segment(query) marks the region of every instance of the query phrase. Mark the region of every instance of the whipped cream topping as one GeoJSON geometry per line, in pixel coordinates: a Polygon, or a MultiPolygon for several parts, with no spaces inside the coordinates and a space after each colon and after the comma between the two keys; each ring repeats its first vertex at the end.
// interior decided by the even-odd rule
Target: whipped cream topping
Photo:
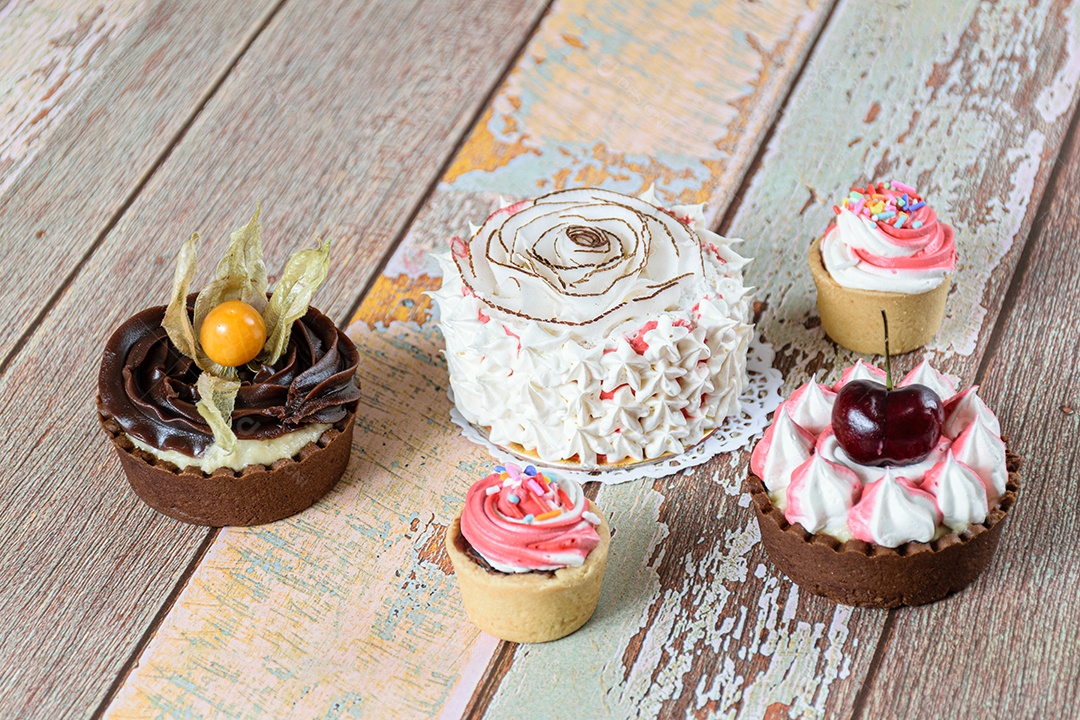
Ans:
{"type": "Polygon", "coordinates": [[[970,426],[976,418],[980,419],[993,434],[1000,437],[1001,431],[999,421],[977,394],[978,386],[975,385],[951,397],[945,405],[946,419],[942,432],[949,438],[956,439],[964,429],[970,426]]]}
{"type": "Polygon", "coordinates": [[[907,542],[928,542],[934,538],[941,518],[934,496],[916,486],[910,479],[896,475],[902,468],[886,467],[883,476],[863,488],[861,498],[848,514],[848,522],[852,535],[857,539],[891,548],[907,542]]]}
{"type": "Polygon", "coordinates": [[[952,448],[956,459],[974,470],[996,497],[1005,493],[1007,480],[1007,471],[1005,465],[1005,443],[991,428],[987,421],[977,415],[972,422],[960,434],[954,442],[952,448]]]}
{"type": "Polygon", "coordinates": [[[854,365],[844,370],[841,377],[833,387],[833,391],[839,391],[843,386],[852,381],[857,380],[870,380],[884,384],[886,379],[886,373],[875,366],[864,363],[860,358],[854,365]]]}
{"type": "Polygon", "coordinates": [[[915,384],[920,384],[929,388],[943,400],[951,398],[956,394],[956,388],[952,381],[930,365],[928,361],[923,360],[897,384],[897,388],[915,384]]]}
{"type": "Polygon", "coordinates": [[[935,212],[911,187],[896,181],[854,189],[834,208],[836,219],[826,232],[821,244],[822,259],[828,272],[837,283],[847,288],[916,294],[934,290],[956,269],[957,256],[953,229],[938,220],[935,212]]]}
{"type": "Polygon", "coordinates": [[[836,392],[827,386],[818,383],[816,374],[811,381],[796,389],[792,395],[785,403],[792,420],[797,424],[813,434],[819,434],[829,425],[836,392]]]}
{"type": "Polygon", "coordinates": [[[739,396],[747,382],[745,364],[750,335],[748,289],[743,285],[741,269],[748,261],[732,250],[730,241],[707,230],[702,205],[658,207],[651,189],[639,199],[593,188],[554,193],[498,209],[466,240],[454,239],[450,253],[441,256],[443,286],[432,295],[437,302],[455,403],[467,421],[488,431],[491,442],[504,447],[519,445],[549,462],[573,461],[587,468],[676,454],[697,443],[739,409],[739,396]]]}
{"type": "MultiPolygon", "coordinates": [[[[909,465],[880,467],[857,464],[842,450],[831,425],[832,399],[815,379],[799,388],[777,411],[773,421],[751,455],[751,471],[762,479],[774,505],[784,512],[789,522],[802,524],[810,533],[826,533],[844,541],[853,537],[888,547],[911,541],[925,542],[949,530],[960,532],[970,525],[982,522],[1005,490],[1008,474],[998,420],[976,393],[975,386],[957,394],[951,381],[925,362],[904,377],[903,384],[918,382],[937,392],[946,392],[944,432],[935,447],[923,461],[909,465]],[[852,488],[851,502],[846,502],[846,488],[852,488]]],[[[844,371],[835,389],[854,379],[884,380],[884,372],[860,361],[844,371]]]]}
{"type": "Polygon", "coordinates": [[[978,522],[985,518],[989,511],[989,502],[987,488],[982,479],[971,468],[955,459],[950,449],[944,461],[934,466],[926,475],[921,487],[933,495],[942,514],[944,524],[954,531],[961,531],[969,525],[978,522]]]}
{"type": "Polygon", "coordinates": [[[815,441],[813,433],[801,427],[794,422],[785,406],[781,405],[776,412],[775,420],[766,431],[763,438],[757,445],[751,455],[751,470],[762,479],[768,478],[766,485],[770,490],[778,493],[786,489],[791,481],[792,473],[809,459],[813,451],[815,441]]]}
{"type": "Polygon", "coordinates": [[[834,536],[843,537],[849,534],[846,520],[848,512],[861,494],[862,484],[858,476],[849,468],[826,459],[820,453],[816,453],[794,471],[786,493],[787,501],[786,516],[790,522],[797,522],[813,534],[825,530],[834,536]]]}
{"type": "Polygon", "coordinates": [[[473,549],[491,566],[505,574],[555,570],[583,565],[588,555],[601,541],[595,528],[601,524],[601,517],[588,509],[588,502],[580,485],[572,480],[543,475],[532,466],[522,469],[514,464],[495,467],[495,472],[472,485],[467,494],[460,521],[462,533],[473,549]]]}

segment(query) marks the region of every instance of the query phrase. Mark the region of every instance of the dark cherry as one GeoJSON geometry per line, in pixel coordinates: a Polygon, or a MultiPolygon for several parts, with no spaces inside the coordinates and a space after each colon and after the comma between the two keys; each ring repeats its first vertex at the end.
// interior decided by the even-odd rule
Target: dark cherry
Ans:
{"type": "Polygon", "coordinates": [[[918,384],[891,389],[878,382],[867,380],[856,380],[848,383],[837,393],[832,413],[832,427],[839,444],[852,460],[865,465],[906,465],[916,463],[928,456],[940,439],[944,416],[943,404],[937,394],[928,387],[918,384]]]}
{"type": "Polygon", "coordinates": [[[882,310],[886,364],[886,384],[868,380],[849,381],[836,395],[831,417],[831,424],[838,443],[851,459],[861,464],[877,466],[914,464],[928,456],[940,439],[944,416],[943,402],[934,391],[920,383],[894,389],[892,382],[887,314],[882,310]]]}

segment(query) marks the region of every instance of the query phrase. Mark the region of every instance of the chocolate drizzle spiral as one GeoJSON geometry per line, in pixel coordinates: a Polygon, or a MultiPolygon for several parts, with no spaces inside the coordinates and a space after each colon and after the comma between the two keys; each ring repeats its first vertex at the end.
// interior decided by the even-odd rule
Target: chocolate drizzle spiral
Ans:
{"type": "MultiPolygon", "coordinates": [[[[99,376],[99,413],[116,421],[126,433],[154,447],[198,457],[214,442],[213,433],[195,407],[199,398],[196,385],[200,371],[193,360],[181,354],[169,340],[161,324],[165,307],[145,309],[125,322],[107,342],[99,376]]],[[[294,323],[287,350],[273,366],[262,365],[256,370],[239,367],[241,384],[232,416],[232,428],[239,439],[271,439],[314,423],[334,423],[344,418],[355,405],[361,393],[354,374],[360,358],[356,347],[325,315],[311,307],[304,317],[294,323]]],[[[196,296],[190,295],[189,310],[196,296]]]]}

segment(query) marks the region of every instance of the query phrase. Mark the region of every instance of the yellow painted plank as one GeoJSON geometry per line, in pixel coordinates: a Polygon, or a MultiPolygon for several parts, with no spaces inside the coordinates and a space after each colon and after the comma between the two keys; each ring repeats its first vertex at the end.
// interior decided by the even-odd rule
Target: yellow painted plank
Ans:
{"type": "MultiPolygon", "coordinates": [[[[140,717],[147,714],[321,717],[327,715],[413,716],[456,715],[465,707],[497,645],[466,621],[438,539],[472,483],[489,461],[481,450],[463,440],[449,421],[445,368],[437,354],[440,344],[421,291],[438,285],[427,252],[491,211],[497,192],[518,196],[585,181],[633,192],[655,181],[665,198],[709,201],[713,217],[726,206],[825,16],[829,4],[786,0],[756,3],[727,0],[676,3],[660,9],[650,2],[557,2],[456,159],[435,196],[424,207],[403,246],[367,297],[350,331],[361,349],[363,397],[352,464],[343,482],[329,497],[301,516],[262,528],[222,532],[109,709],[110,718],[140,717]],[[570,122],[562,116],[585,116],[586,122],[570,122]]],[[[645,594],[619,611],[636,616],[654,586],[640,557],[650,555],[665,532],[655,521],[659,497],[637,511],[632,503],[608,507],[618,531],[604,593],[639,584],[645,594]]],[[[606,612],[582,632],[603,631],[606,612]]]]}

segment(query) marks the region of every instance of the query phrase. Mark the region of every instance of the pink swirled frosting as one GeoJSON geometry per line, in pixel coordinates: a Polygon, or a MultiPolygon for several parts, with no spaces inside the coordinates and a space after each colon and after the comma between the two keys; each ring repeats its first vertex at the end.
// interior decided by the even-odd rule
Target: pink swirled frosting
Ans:
{"type": "Polygon", "coordinates": [[[596,528],[601,522],[600,516],[590,511],[581,486],[572,480],[545,476],[530,465],[523,469],[508,463],[469,488],[461,518],[461,531],[472,548],[495,569],[507,573],[556,570],[561,568],[581,566],[588,555],[601,541],[596,528]]]}
{"type": "Polygon", "coordinates": [[[952,228],[938,220],[936,213],[913,188],[897,181],[851,189],[848,196],[835,205],[836,221],[826,232],[821,248],[823,263],[837,284],[854,289],[877,290],[914,294],[933,290],[956,268],[957,252],[952,228]]]}
{"type": "Polygon", "coordinates": [[[831,425],[831,408],[838,390],[852,379],[879,379],[883,374],[879,369],[861,362],[847,369],[832,388],[816,383],[816,378],[796,390],[777,410],[772,424],[753,451],[750,468],[763,481],[775,505],[783,511],[788,522],[801,524],[808,532],[830,534],[842,540],[854,538],[891,548],[909,541],[927,542],[949,531],[960,532],[969,525],[982,522],[1006,489],[1005,449],[998,420],[977,394],[977,385],[957,393],[953,382],[923,361],[898,383],[899,387],[915,383],[926,386],[942,398],[946,416],[942,435],[930,455],[918,463],[902,466],[873,467],[854,462],[841,448],[831,425]]]}

